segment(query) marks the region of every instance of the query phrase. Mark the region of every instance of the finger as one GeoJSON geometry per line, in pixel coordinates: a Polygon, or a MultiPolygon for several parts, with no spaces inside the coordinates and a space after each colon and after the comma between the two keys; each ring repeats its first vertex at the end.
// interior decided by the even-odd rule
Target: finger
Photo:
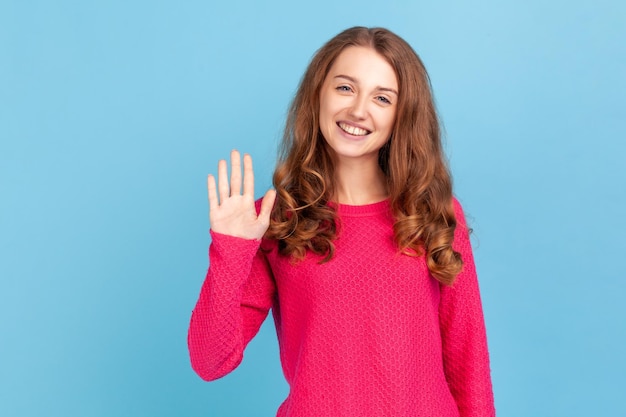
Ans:
{"type": "Polygon", "coordinates": [[[241,191],[241,162],[240,153],[236,150],[231,151],[231,178],[230,180],[231,196],[239,195],[241,191]]]}
{"type": "Polygon", "coordinates": [[[215,179],[213,175],[208,175],[207,180],[208,196],[209,206],[209,210],[212,211],[219,207],[217,195],[216,184],[215,179]]]}
{"type": "Polygon", "coordinates": [[[244,166],[243,191],[244,195],[248,195],[254,198],[254,174],[253,170],[252,159],[249,154],[245,154],[243,162],[244,166]]]}
{"type": "Polygon", "coordinates": [[[258,217],[260,220],[267,224],[269,224],[270,215],[275,202],[276,196],[276,192],[273,188],[267,191],[262,200],[260,210],[258,217]]]}
{"type": "Polygon", "coordinates": [[[218,163],[218,187],[220,203],[223,204],[225,200],[229,197],[229,189],[227,175],[227,164],[225,160],[220,160],[218,163]]]}

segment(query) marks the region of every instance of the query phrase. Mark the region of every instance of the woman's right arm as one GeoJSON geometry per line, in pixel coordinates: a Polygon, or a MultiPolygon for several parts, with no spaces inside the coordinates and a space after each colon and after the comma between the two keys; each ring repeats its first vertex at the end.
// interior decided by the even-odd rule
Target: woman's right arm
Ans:
{"type": "Polygon", "coordinates": [[[269,224],[269,217],[276,193],[271,189],[264,197],[258,213],[255,207],[252,162],[249,155],[244,156],[243,194],[241,191],[241,170],[239,153],[234,150],[231,154],[232,173],[230,187],[228,183],[226,161],[220,161],[218,167],[218,187],[212,175],[208,177],[208,186],[212,242],[210,248],[210,266],[191,318],[188,336],[188,345],[192,367],[204,380],[212,380],[222,377],[237,367],[242,359],[245,346],[257,332],[273,303],[275,292],[274,282],[265,258],[259,249],[260,241],[269,224]]]}

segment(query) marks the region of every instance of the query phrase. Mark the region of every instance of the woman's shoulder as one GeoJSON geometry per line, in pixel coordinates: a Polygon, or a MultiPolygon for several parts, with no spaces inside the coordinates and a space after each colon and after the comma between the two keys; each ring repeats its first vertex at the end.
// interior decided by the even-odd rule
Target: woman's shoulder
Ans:
{"type": "Polygon", "coordinates": [[[452,202],[454,213],[456,219],[458,224],[465,226],[466,226],[466,222],[463,208],[461,204],[456,196],[452,196],[452,202]]]}

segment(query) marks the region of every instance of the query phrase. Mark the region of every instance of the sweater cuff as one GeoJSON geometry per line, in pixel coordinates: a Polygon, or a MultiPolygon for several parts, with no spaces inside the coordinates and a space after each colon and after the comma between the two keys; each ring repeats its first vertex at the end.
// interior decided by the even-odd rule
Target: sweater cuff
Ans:
{"type": "Polygon", "coordinates": [[[223,234],[210,230],[211,244],[218,253],[223,256],[228,257],[233,254],[237,258],[247,258],[246,254],[250,253],[255,254],[261,243],[261,239],[246,239],[229,235],[223,234]]]}
{"type": "Polygon", "coordinates": [[[251,239],[251,240],[222,234],[211,231],[212,241],[209,250],[209,262],[210,280],[218,285],[212,288],[215,291],[224,291],[225,293],[240,294],[242,286],[249,274],[252,267],[253,260],[257,253],[262,240],[251,239]]]}

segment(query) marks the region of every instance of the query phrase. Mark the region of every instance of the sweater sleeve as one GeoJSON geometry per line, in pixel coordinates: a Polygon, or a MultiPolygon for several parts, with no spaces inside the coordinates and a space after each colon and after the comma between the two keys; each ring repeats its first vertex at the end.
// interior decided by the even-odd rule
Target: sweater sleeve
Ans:
{"type": "Polygon", "coordinates": [[[209,251],[210,265],[196,305],[192,313],[188,334],[188,346],[192,368],[203,379],[208,381],[218,379],[235,369],[242,361],[244,348],[257,333],[272,306],[275,296],[275,285],[268,263],[260,247],[260,240],[248,240],[220,234],[211,231],[212,241],[209,251]]]}
{"type": "Polygon", "coordinates": [[[477,277],[467,226],[461,206],[455,198],[454,205],[457,225],[454,236],[453,248],[462,254],[463,267],[452,286],[442,286],[439,311],[445,374],[452,394],[457,402],[461,417],[495,417],[495,411],[490,372],[486,333],[477,277]]]}

